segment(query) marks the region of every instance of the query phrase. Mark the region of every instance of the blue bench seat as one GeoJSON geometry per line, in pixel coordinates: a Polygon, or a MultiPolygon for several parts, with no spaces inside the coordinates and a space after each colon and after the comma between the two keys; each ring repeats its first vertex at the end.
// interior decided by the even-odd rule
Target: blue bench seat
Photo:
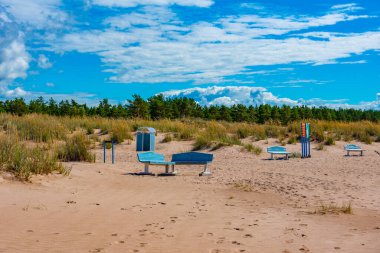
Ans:
{"type": "Polygon", "coordinates": [[[285,159],[287,160],[289,159],[289,155],[290,153],[286,151],[286,148],[281,146],[271,146],[273,147],[268,147],[267,150],[268,153],[271,154],[271,160],[275,159],[274,158],[274,155],[278,154],[279,155],[285,155],[285,159]]]}
{"type": "Polygon", "coordinates": [[[137,153],[138,161],[145,164],[143,165],[145,165],[143,174],[150,174],[149,169],[149,165],[161,165],[165,166],[165,172],[168,173],[169,173],[169,167],[172,166],[172,173],[174,170],[174,166],[175,162],[165,161],[164,156],[163,154],[159,154],[154,152],[139,152],[141,153],[137,153]]]}
{"type": "Polygon", "coordinates": [[[363,152],[366,150],[363,150],[360,146],[353,144],[348,144],[344,146],[344,148],[347,152],[347,156],[350,156],[350,152],[360,152],[360,155],[363,156],[363,152]]]}
{"type": "MultiPolygon", "coordinates": [[[[212,175],[211,170],[210,172],[207,165],[213,161],[213,155],[199,152],[186,152],[184,153],[173,154],[172,159],[171,161],[175,163],[175,165],[205,165],[204,168],[203,172],[200,173],[200,175],[212,175]]],[[[173,173],[176,173],[176,171],[173,171],[173,173]]],[[[174,170],[174,166],[173,165],[173,170],[174,170]]]]}

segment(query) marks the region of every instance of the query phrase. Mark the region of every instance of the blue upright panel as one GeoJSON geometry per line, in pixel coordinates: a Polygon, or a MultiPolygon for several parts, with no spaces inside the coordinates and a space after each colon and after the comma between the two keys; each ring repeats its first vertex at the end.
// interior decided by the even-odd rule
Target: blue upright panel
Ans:
{"type": "Polygon", "coordinates": [[[155,149],[155,137],[156,131],[154,128],[148,127],[141,127],[137,130],[136,135],[136,151],[154,151],[155,149]]]}

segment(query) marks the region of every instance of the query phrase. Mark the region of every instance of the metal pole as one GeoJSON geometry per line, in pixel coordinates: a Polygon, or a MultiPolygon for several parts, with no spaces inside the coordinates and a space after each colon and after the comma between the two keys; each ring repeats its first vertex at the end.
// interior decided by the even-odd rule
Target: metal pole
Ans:
{"type": "Polygon", "coordinates": [[[103,142],[103,158],[105,164],[106,161],[106,142],[103,142]]]}
{"type": "Polygon", "coordinates": [[[114,142],[112,139],[112,164],[114,164],[114,142]]]}

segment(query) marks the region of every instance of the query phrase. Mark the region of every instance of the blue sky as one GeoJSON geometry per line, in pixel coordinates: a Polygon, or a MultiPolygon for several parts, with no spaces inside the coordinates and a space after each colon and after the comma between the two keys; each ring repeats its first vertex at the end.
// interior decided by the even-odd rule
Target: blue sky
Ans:
{"type": "Polygon", "coordinates": [[[0,100],[23,96],[26,100],[40,96],[76,100],[93,104],[102,98],[108,98],[115,103],[122,103],[136,93],[146,98],[162,92],[167,96],[189,96],[204,104],[258,104],[262,103],[299,105],[303,104],[319,106],[366,108],[380,109],[380,104],[377,97],[380,90],[380,4],[372,0],[345,1],[267,0],[258,1],[222,0],[60,0],[0,0],[0,100]]]}

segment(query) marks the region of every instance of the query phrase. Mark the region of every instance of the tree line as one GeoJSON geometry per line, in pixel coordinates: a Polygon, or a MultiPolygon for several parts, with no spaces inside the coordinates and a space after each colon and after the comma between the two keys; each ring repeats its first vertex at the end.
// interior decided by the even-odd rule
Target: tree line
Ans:
{"type": "Polygon", "coordinates": [[[222,105],[201,106],[193,99],[184,97],[176,98],[166,98],[162,95],[156,95],[151,97],[146,100],[138,95],[133,95],[132,99],[129,99],[126,104],[111,105],[107,99],[101,100],[97,106],[89,106],[85,104],[81,104],[73,100],[64,100],[57,102],[53,99],[46,101],[41,97],[31,100],[28,102],[21,98],[11,99],[13,100],[0,101],[0,113],[4,112],[20,116],[31,113],[36,113],[60,116],[96,116],[114,118],[137,118],[157,120],[164,119],[198,118],[208,120],[222,120],[232,122],[246,122],[263,124],[268,122],[282,124],[303,119],[310,119],[334,121],[343,121],[348,122],[366,120],[376,122],[380,122],[380,111],[374,110],[340,109],[333,109],[325,107],[317,107],[297,106],[293,107],[285,105],[281,106],[273,105],[267,105],[247,106],[240,104],[229,107],[222,105]]]}

